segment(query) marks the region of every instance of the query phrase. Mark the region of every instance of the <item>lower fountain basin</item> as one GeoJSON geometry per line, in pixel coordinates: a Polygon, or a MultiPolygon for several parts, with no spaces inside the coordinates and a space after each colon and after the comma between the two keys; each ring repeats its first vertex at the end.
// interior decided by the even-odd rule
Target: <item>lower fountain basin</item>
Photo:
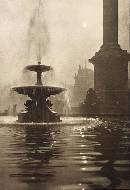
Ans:
{"type": "Polygon", "coordinates": [[[27,95],[29,96],[33,94],[37,95],[38,94],[44,94],[42,95],[46,97],[46,98],[50,96],[51,95],[55,95],[60,93],[66,90],[65,88],[57,87],[50,86],[34,85],[35,86],[30,86],[16,87],[12,88],[13,90],[14,91],[19,92],[17,93],[27,95]]]}
{"type": "Polygon", "coordinates": [[[34,123],[51,122],[61,122],[59,114],[53,111],[51,101],[47,100],[47,99],[49,96],[58,94],[66,90],[64,88],[48,86],[36,85],[34,86],[33,86],[14,87],[13,90],[20,94],[26,95],[31,98],[29,99],[31,100],[27,100],[25,104],[24,102],[26,112],[22,112],[18,114],[18,122],[23,123],[36,122],[34,123]]]}

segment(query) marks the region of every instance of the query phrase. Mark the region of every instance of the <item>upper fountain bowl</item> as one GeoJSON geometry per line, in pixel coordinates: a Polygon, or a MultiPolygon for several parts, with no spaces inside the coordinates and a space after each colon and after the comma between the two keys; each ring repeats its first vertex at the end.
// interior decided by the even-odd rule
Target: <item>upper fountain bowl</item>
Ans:
{"type": "Polygon", "coordinates": [[[24,68],[27,70],[37,72],[41,72],[39,73],[45,72],[53,69],[52,68],[52,67],[45,65],[41,65],[40,61],[37,65],[29,65],[24,68]]]}

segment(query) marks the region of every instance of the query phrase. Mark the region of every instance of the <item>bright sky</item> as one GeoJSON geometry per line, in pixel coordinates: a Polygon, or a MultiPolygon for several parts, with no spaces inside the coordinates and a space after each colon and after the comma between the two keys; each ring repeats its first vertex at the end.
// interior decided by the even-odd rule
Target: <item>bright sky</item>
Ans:
{"type": "MultiPolygon", "coordinates": [[[[54,67],[56,75],[57,80],[63,82],[72,83],[73,81],[74,74],[77,70],[79,64],[85,65],[85,59],[87,60],[93,56],[95,52],[99,49],[102,44],[102,0],[43,0],[44,5],[44,9],[42,13],[45,21],[46,19],[46,25],[49,37],[48,51],[46,55],[42,60],[46,63],[54,67]]],[[[38,0],[0,0],[0,60],[1,64],[0,75],[0,84],[4,84],[13,83],[14,80],[19,80],[22,70],[22,68],[28,64],[32,64],[36,63],[36,52],[32,49],[30,57],[28,54],[28,36],[29,22],[34,12],[34,10],[37,5],[38,0]]],[[[128,49],[128,0],[119,0],[119,31],[120,29],[119,38],[120,43],[124,49],[128,49]]],[[[93,68],[93,66],[87,62],[87,66],[90,68],[93,68]]]]}

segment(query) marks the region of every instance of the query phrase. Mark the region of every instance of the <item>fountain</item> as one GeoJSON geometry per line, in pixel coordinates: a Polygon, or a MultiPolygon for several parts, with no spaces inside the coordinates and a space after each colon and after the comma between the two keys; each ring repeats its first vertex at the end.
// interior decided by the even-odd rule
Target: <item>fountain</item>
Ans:
{"type": "Polygon", "coordinates": [[[51,95],[55,95],[60,93],[64,91],[65,90],[64,88],[48,86],[44,86],[42,83],[42,78],[41,80],[42,74],[42,73],[48,71],[52,69],[50,66],[45,65],[41,65],[41,61],[39,61],[38,64],[34,65],[29,65],[25,67],[26,70],[33,71],[37,73],[37,80],[36,84],[32,86],[14,87],[13,90],[20,94],[26,95],[31,99],[28,99],[24,105],[25,105],[25,111],[18,114],[18,122],[25,123],[29,123],[33,122],[37,123],[50,122],[57,122],[61,121],[60,118],[59,114],[53,111],[52,109],[52,105],[49,99],[48,99],[51,95]]]}
{"type": "Polygon", "coordinates": [[[32,34],[33,40],[30,41],[34,43],[35,49],[36,47],[36,52],[38,63],[39,64],[33,65],[29,65],[24,68],[27,70],[32,71],[37,73],[37,80],[36,84],[32,86],[14,87],[13,90],[20,94],[26,95],[30,98],[24,103],[25,107],[25,111],[18,114],[18,122],[23,123],[32,123],[30,122],[40,123],[47,122],[45,123],[52,122],[58,122],[60,121],[60,117],[57,113],[52,110],[52,104],[49,98],[51,95],[55,95],[60,93],[64,91],[65,90],[64,88],[48,86],[44,86],[42,83],[42,73],[48,71],[52,69],[51,67],[46,65],[42,65],[41,62],[42,57],[45,53],[47,44],[45,42],[47,37],[46,33],[47,33],[45,22],[43,22],[43,15],[40,14],[44,12],[44,11],[40,9],[43,8],[41,0],[39,0],[36,8],[34,11],[34,16],[32,17],[31,18],[29,26],[29,31],[31,31],[31,33],[29,33],[29,38],[32,34]]]}

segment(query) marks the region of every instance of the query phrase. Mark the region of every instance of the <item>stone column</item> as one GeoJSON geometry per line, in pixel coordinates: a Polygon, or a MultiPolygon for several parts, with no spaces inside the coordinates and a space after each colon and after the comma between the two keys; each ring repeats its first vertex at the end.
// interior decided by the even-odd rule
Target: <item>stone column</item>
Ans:
{"type": "Polygon", "coordinates": [[[103,43],[104,45],[111,44],[109,45],[114,45],[118,44],[118,0],[103,0],[103,43]]]}
{"type": "Polygon", "coordinates": [[[119,44],[118,43],[118,0],[103,0],[103,44],[100,49],[89,61],[94,64],[94,88],[96,92],[101,99],[103,103],[102,106],[102,111],[100,111],[104,114],[127,115],[128,113],[128,61],[130,60],[130,56],[127,51],[121,49],[119,44]]]}

